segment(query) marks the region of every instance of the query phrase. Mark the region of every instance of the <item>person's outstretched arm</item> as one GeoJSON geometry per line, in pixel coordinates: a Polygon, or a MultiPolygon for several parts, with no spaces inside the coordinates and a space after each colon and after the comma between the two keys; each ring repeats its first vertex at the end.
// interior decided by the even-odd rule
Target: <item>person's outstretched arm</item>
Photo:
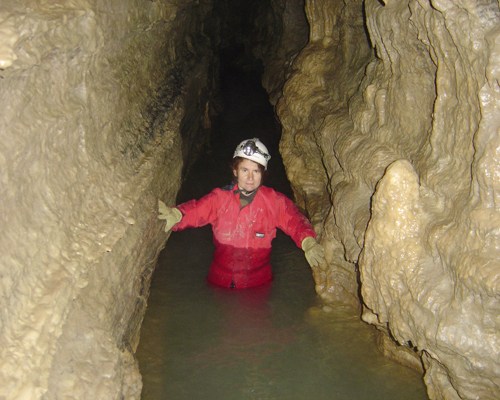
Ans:
{"type": "Polygon", "coordinates": [[[316,241],[316,235],[310,222],[298,209],[294,203],[284,195],[279,194],[276,203],[277,211],[280,222],[278,227],[291,237],[294,241],[305,253],[306,260],[311,267],[317,267],[324,268],[326,265],[326,261],[323,247],[316,241]]]}
{"type": "Polygon", "coordinates": [[[193,199],[177,205],[173,207],[168,206],[160,200],[158,201],[159,211],[158,218],[166,220],[165,231],[175,230],[174,231],[204,226],[213,223],[217,217],[217,212],[220,207],[224,192],[220,189],[214,189],[213,191],[197,200],[193,199]]]}

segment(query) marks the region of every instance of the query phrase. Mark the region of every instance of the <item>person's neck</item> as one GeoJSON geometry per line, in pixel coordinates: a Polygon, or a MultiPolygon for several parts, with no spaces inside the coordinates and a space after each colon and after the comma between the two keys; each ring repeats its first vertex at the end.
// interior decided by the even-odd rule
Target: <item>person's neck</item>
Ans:
{"type": "Polygon", "coordinates": [[[258,188],[253,189],[255,190],[250,191],[244,190],[246,189],[240,188],[238,185],[238,191],[245,196],[250,196],[256,192],[258,188]]]}

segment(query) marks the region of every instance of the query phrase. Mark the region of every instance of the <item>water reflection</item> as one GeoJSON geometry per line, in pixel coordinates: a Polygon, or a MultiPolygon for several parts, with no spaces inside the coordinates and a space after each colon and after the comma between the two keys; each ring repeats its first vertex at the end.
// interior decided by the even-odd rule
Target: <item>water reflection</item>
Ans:
{"type": "Polygon", "coordinates": [[[277,235],[272,256],[275,279],[271,284],[259,288],[240,290],[217,288],[206,283],[205,278],[211,255],[210,230],[202,229],[175,233],[169,241],[154,277],[148,310],[143,326],[138,356],[144,384],[143,399],[205,399],[385,399],[426,399],[425,390],[419,375],[384,358],[374,347],[374,329],[359,321],[358,316],[348,309],[336,308],[325,311],[314,294],[314,285],[302,253],[285,235],[277,235]],[[193,252],[193,242],[198,250],[193,252]]]}

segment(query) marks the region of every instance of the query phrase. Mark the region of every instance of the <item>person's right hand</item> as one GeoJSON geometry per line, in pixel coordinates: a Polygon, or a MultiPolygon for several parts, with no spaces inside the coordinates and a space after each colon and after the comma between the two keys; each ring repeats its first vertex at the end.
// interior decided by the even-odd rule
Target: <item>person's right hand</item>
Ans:
{"type": "Polygon", "coordinates": [[[168,207],[165,203],[158,199],[158,210],[159,212],[158,219],[165,220],[166,224],[164,228],[165,232],[169,232],[175,224],[177,224],[182,218],[182,213],[177,208],[173,207],[168,207]]]}

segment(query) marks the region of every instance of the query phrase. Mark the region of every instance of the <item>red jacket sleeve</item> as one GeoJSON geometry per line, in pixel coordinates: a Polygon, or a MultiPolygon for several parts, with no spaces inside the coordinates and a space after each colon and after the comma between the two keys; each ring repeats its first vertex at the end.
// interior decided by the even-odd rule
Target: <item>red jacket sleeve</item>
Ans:
{"type": "Polygon", "coordinates": [[[173,231],[179,231],[187,228],[204,226],[213,223],[217,217],[217,211],[220,200],[221,189],[215,189],[205,196],[197,200],[191,200],[177,206],[183,215],[183,217],[180,222],[173,227],[173,231]]]}
{"type": "Polygon", "coordinates": [[[316,237],[316,234],[309,220],[304,216],[293,202],[283,194],[276,192],[277,197],[276,202],[277,219],[278,223],[277,227],[290,236],[299,248],[301,248],[301,244],[304,239],[309,236],[316,237]]]}

